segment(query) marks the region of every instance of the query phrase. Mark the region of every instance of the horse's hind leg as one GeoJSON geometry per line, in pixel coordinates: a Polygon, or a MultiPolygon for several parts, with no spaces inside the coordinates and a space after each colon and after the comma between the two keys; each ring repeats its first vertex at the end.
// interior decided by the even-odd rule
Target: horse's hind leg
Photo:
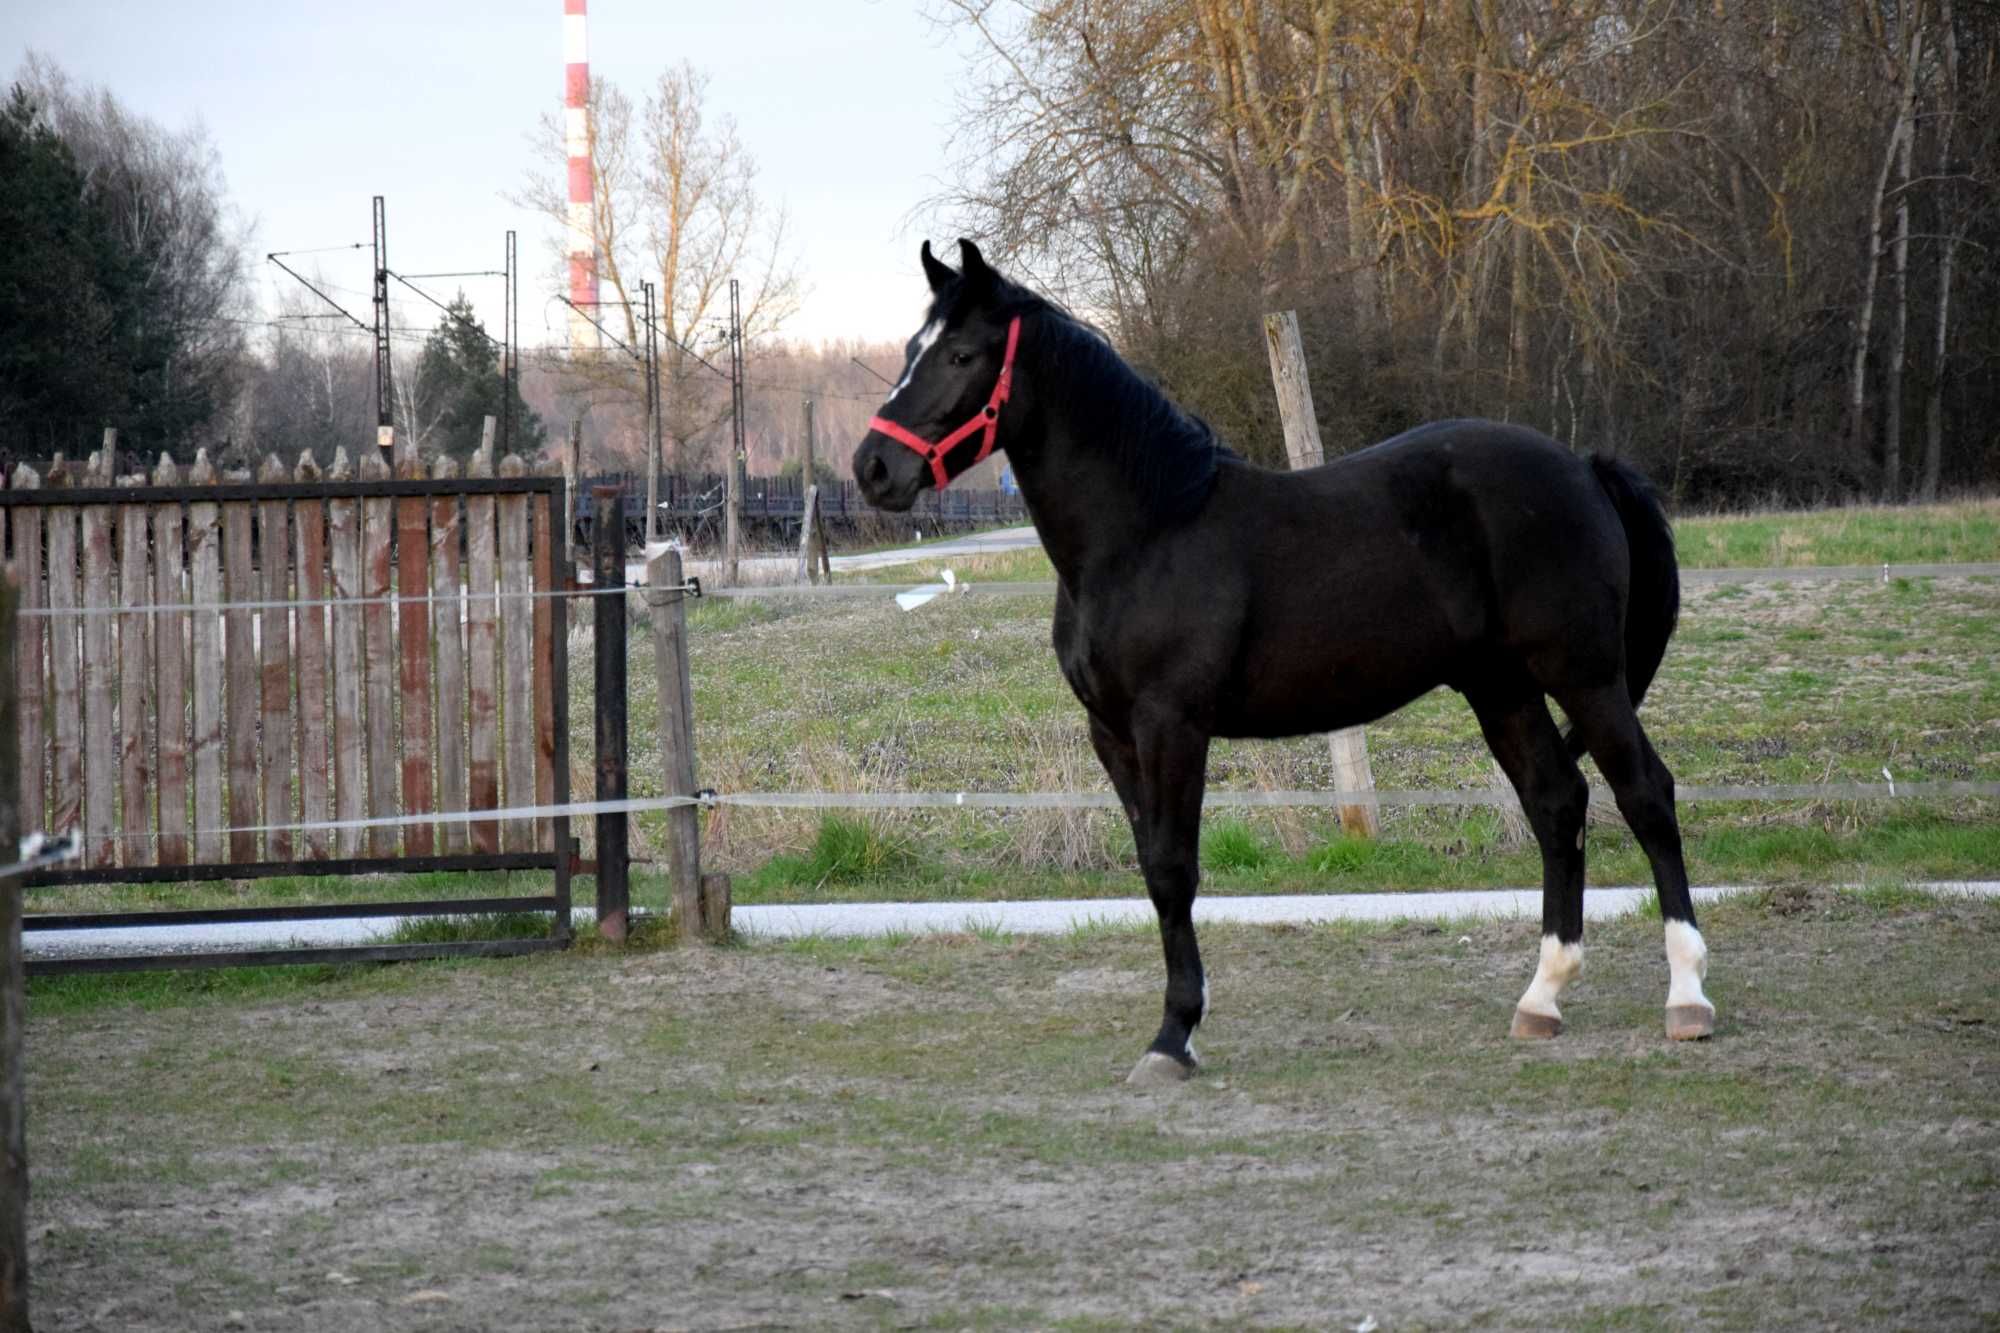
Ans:
{"type": "Polygon", "coordinates": [[[1208,991],[1191,916],[1198,883],[1198,842],[1208,737],[1185,725],[1135,719],[1133,743],[1128,744],[1093,722],[1092,739],[1131,818],[1146,888],[1158,915],[1167,974],[1163,1020],[1158,1033],[1127,1079],[1136,1084],[1176,1082],[1192,1075],[1199,1065],[1191,1037],[1208,1012],[1208,991]]]}
{"type": "Polygon", "coordinates": [[[1606,688],[1557,696],[1614,793],[1619,808],[1651,863],[1663,918],[1670,983],[1666,1006],[1666,1035],[1676,1040],[1705,1038],[1714,1032],[1715,1010],[1703,991],[1707,952],[1695,919],[1675,808],[1673,779],[1649,741],[1631,705],[1623,681],[1606,688]]]}
{"type": "Polygon", "coordinates": [[[1589,791],[1575,762],[1569,756],[1540,692],[1505,698],[1472,698],[1472,703],[1487,742],[1515,788],[1540,848],[1544,869],[1543,933],[1536,974],[1517,1004],[1510,1031],[1515,1038],[1551,1038],[1562,1033],[1563,1023],[1557,1000],[1562,988],[1581,972],[1584,874],[1584,831],[1589,791]]]}

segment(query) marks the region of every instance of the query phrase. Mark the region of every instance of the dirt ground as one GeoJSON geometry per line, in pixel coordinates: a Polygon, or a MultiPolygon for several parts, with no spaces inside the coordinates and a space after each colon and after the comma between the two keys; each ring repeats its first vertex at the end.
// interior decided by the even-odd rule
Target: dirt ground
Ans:
{"type": "Polygon", "coordinates": [[[1509,1009],[1532,967],[1536,927],[1211,929],[1204,937],[1217,1007],[1200,1040],[1206,1071],[1184,1087],[1140,1092],[1119,1082],[1158,1015],[1158,943],[1147,934],[772,944],[233,978],[36,983],[29,1026],[32,1298],[38,1329],[1335,1327],[1993,1327],[2000,1312],[2000,906],[1795,890],[1711,911],[1707,926],[1721,1027],[1712,1042],[1672,1046],[1660,1034],[1665,975],[1656,921],[1594,929],[1561,1040],[1528,1046],[1505,1039],[1509,1009]]]}

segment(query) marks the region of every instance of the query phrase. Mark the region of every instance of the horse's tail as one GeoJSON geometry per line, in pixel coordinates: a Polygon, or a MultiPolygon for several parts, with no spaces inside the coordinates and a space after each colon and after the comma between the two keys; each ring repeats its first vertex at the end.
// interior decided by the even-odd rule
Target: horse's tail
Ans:
{"type": "MultiPolygon", "coordinates": [[[[1631,701],[1636,710],[1655,676],[1677,623],[1680,606],[1680,583],[1674,539],[1669,521],[1653,486],[1640,471],[1614,458],[1593,454],[1590,461],[1598,481],[1616,509],[1626,533],[1630,555],[1629,597],[1625,627],[1625,669],[1631,701]]],[[[1581,757],[1585,746],[1573,733],[1566,739],[1571,756],[1581,757]]]]}

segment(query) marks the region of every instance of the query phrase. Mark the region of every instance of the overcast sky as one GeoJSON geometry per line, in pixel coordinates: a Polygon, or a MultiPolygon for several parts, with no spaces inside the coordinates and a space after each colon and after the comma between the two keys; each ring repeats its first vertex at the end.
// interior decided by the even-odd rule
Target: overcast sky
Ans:
{"type": "MultiPolygon", "coordinates": [[[[261,260],[264,253],[369,241],[371,196],[386,196],[390,267],[405,274],[502,267],[506,229],[519,231],[523,343],[563,336],[551,223],[506,201],[530,168],[529,136],[542,112],[560,109],[563,83],[562,0],[345,0],[337,5],[235,0],[53,0],[7,7],[8,74],[31,49],[51,58],[79,83],[107,85],[128,108],[174,128],[200,120],[219,152],[233,203],[251,223],[265,305],[286,277],[261,260]]],[[[664,68],[687,59],[711,75],[707,113],[735,117],[743,143],[759,163],[762,194],[786,206],[809,292],[787,335],[812,340],[842,336],[900,340],[914,331],[926,295],[915,252],[925,233],[911,210],[939,188],[962,53],[920,14],[917,0],[771,0],[694,4],[663,0],[589,0],[590,68],[640,101],[664,68]]],[[[344,304],[367,320],[370,259],[367,250],[314,256],[344,304]]],[[[428,325],[435,311],[392,283],[392,314],[397,325],[428,325]]],[[[489,328],[501,323],[499,279],[465,281],[489,328]]]]}

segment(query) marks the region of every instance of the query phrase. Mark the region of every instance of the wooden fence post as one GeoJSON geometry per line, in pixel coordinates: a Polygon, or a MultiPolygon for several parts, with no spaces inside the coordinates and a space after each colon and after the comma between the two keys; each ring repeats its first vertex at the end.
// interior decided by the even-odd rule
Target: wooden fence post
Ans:
{"type": "MultiPolygon", "coordinates": [[[[1324,460],[1295,311],[1266,314],[1264,324],[1268,351],[1290,465],[1295,470],[1316,466],[1324,460]]],[[[1370,793],[1365,799],[1340,805],[1339,814],[1344,832],[1372,838],[1379,833],[1379,815],[1364,729],[1356,726],[1331,733],[1329,743],[1338,790],[1370,793]]]]}
{"type": "MultiPolygon", "coordinates": [[[[0,1331],[29,1330],[29,1279],[26,1217],[29,1182],[26,1157],[23,1046],[25,1007],[22,950],[22,894],[19,876],[0,876],[0,1331]]],[[[10,864],[17,858],[20,833],[18,767],[10,762],[0,764],[0,860],[10,864]]],[[[0,681],[11,681],[15,673],[15,591],[10,578],[0,574],[0,681]]],[[[19,706],[14,689],[0,689],[0,754],[18,754],[19,706]]]]}
{"type": "Polygon", "coordinates": [[[795,582],[817,584],[820,572],[814,542],[818,502],[818,485],[809,483],[804,488],[799,548],[794,577],[795,582]]]}
{"type": "Polygon", "coordinates": [[[576,511],[579,497],[582,417],[573,417],[564,460],[565,495],[564,514],[564,531],[561,541],[565,565],[573,568],[577,553],[575,549],[576,511]]]}
{"type": "MultiPolygon", "coordinates": [[[[49,680],[45,642],[48,630],[42,617],[28,620],[28,628],[14,635],[16,674],[12,682],[0,676],[0,691],[13,685],[19,705],[19,794],[18,822],[23,831],[39,831],[46,828],[48,764],[47,751],[46,702],[49,680]]],[[[42,606],[42,513],[31,505],[12,512],[13,563],[20,609],[34,609],[42,606]]],[[[17,466],[10,481],[17,490],[39,487],[40,475],[23,463],[17,466]]],[[[10,756],[0,749],[0,762],[10,756]]]]}
{"type": "MultiPolygon", "coordinates": [[[[650,562],[647,573],[654,645],[664,795],[692,796],[696,781],[694,736],[681,555],[670,549],[650,562]]],[[[675,913],[683,939],[726,937],[729,927],[727,894],[705,892],[699,854],[699,811],[692,805],[668,810],[668,859],[675,913]]]]}
{"type": "MultiPolygon", "coordinates": [[[[625,597],[605,590],[625,587],[622,491],[616,486],[593,487],[593,558],[595,690],[595,748],[596,800],[621,801],[628,797],[626,617],[625,597]]],[[[600,933],[616,943],[627,937],[629,906],[629,814],[613,813],[595,816],[597,915],[600,933]]]]}

